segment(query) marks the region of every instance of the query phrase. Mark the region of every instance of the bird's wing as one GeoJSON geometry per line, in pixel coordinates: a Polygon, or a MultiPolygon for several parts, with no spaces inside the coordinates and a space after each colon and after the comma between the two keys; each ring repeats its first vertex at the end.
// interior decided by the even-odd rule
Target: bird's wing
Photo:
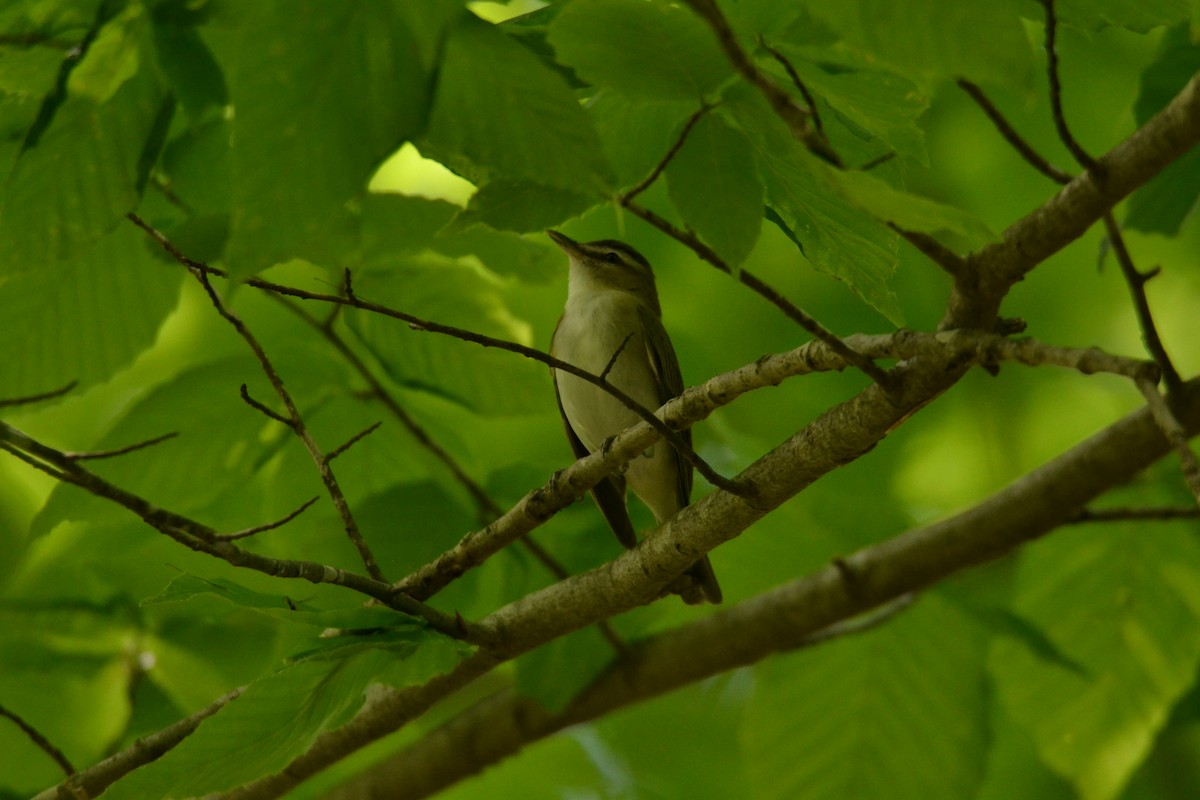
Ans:
{"type": "MultiPolygon", "coordinates": [[[[628,549],[635,547],[638,541],[628,511],[625,499],[626,489],[624,477],[613,475],[603,479],[592,488],[592,494],[602,513],[622,545],[628,549]]],[[[587,456],[591,453],[582,442],[571,426],[563,407],[555,370],[551,369],[558,408],[572,451],[577,459],[587,456]]]]}
{"type": "MultiPolygon", "coordinates": [[[[659,317],[650,309],[644,306],[639,308],[647,353],[650,365],[657,379],[656,384],[659,391],[658,402],[660,406],[683,392],[684,386],[678,360],[667,333],[659,317]]],[[[693,467],[689,461],[675,453],[679,477],[678,481],[679,501],[681,508],[689,504],[693,481],[693,467]]],[[[692,446],[691,428],[677,432],[687,445],[692,446]]]]}

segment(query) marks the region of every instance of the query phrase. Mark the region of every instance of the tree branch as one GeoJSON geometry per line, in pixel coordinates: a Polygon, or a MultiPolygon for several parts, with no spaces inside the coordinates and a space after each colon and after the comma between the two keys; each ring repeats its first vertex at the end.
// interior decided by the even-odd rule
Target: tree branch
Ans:
{"type": "MultiPolygon", "coordinates": [[[[636,659],[623,660],[567,708],[583,720],[724,671],[757,662],[769,654],[797,646],[824,629],[926,587],[962,569],[993,560],[1067,522],[1078,509],[1113,486],[1126,482],[1167,452],[1168,445],[1146,409],[1138,410],[961,514],[861,550],[810,575],[666,633],[638,647],[636,659]]],[[[753,510],[719,490],[674,517],[656,534],[608,564],[505,606],[480,623],[501,631],[510,648],[501,657],[512,657],[596,619],[624,609],[652,556],[678,561],[682,571],[694,556],[693,543],[727,539],[758,518],[753,510]]],[[[495,666],[476,658],[463,662],[455,671],[421,686],[389,693],[342,728],[325,735],[317,746],[283,770],[223,796],[229,800],[262,800],[279,796],[305,779],[370,742],[399,728],[422,709],[495,666]]],[[[868,387],[859,397],[836,408],[796,436],[819,439],[811,448],[793,447],[796,437],[757,461],[746,471],[776,475],[774,498],[807,481],[813,460],[823,460],[828,437],[856,429],[839,424],[865,411],[882,396],[877,387],[868,387]]],[[[465,740],[455,740],[450,776],[439,776],[431,791],[509,753],[484,750],[475,759],[465,740]]],[[[1187,382],[1178,400],[1189,434],[1200,430],[1200,381],[1187,382]]],[[[425,778],[407,771],[396,788],[425,778]]],[[[518,731],[516,736],[540,736],[536,718],[528,733],[518,731]]],[[[872,429],[884,420],[869,420],[872,429]]]]}

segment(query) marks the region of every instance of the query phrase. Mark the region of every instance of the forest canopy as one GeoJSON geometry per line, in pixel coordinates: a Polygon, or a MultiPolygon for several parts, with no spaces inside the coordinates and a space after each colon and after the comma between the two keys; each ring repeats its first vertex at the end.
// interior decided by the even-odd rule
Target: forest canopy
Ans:
{"type": "Polygon", "coordinates": [[[1200,793],[1200,474],[1191,439],[1200,429],[1200,149],[1200,4],[1192,0],[915,0],[597,0],[482,2],[447,0],[9,0],[0,12],[0,798],[651,797],[1168,800],[1200,793]],[[650,263],[687,390],[578,461],[557,413],[548,347],[567,292],[567,260],[544,232],[629,243],[650,263]],[[621,546],[587,493],[654,447],[680,447],[691,430],[692,504],[662,525],[631,497],[638,547],[621,546]],[[722,605],[687,607],[668,590],[705,553],[722,581],[722,605]]]}

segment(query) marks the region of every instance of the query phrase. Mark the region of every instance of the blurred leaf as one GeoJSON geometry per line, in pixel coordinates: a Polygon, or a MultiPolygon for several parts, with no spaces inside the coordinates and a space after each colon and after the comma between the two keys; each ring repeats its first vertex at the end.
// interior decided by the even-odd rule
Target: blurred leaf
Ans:
{"type": "Polygon", "coordinates": [[[168,79],[183,108],[194,122],[210,109],[222,107],[228,103],[228,93],[223,73],[207,46],[195,29],[169,24],[154,25],[153,38],[156,58],[168,79]]]}
{"type": "MultiPolygon", "coordinates": [[[[876,69],[852,69],[840,65],[820,64],[819,57],[824,51],[816,51],[811,58],[800,48],[783,44],[779,48],[810,91],[827,102],[832,108],[877,138],[900,156],[911,158],[923,164],[928,164],[924,133],[917,120],[929,106],[929,97],[910,81],[894,73],[876,69]]],[[[775,66],[774,71],[780,75],[779,80],[785,83],[790,79],[781,75],[782,68],[775,66]]]]}
{"type": "Polygon", "coordinates": [[[842,192],[851,201],[879,219],[894,224],[904,230],[933,234],[952,233],[964,240],[969,249],[974,250],[996,239],[995,234],[978,218],[964,211],[895,188],[868,173],[827,169],[825,173],[834,187],[842,192]]]}
{"type": "MultiPolygon", "coordinates": [[[[1130,198],[1125,224],[1132,229],[1175,236],[1188,215],[1192,212],[1200,195],[1200,152],[1192,151],[1169,166],[1136,191],[1130,198]]],[[[1140,125],[1160,111],[1200,69],[1200,47],[1191,41],[1187,26],[1181,25],[1173,29],[1164,37],[1155,60],[1142,73],[1138,96],[1134,105],[1135,118],[1140,125]]]]}
{"type": "Polygon", "coordinates": [[[982,718],[986,698],[984,668],[985,640],[965,617],[937,597],[926,596],[912,609],[875,630],[774,659],[758,672],[760,678],[743,727],[751,778],[757,797],[853,800],[886,797],[898,800],[955,800],[972,796],[982,777],[988,734],[982,718]]]}
{"type": "Polygon", "coordinates": [[[632,98],[606,89],[593,97],[587,106],[595,124],[606,152],[617,173],[618,188],[628,188],[648,176],[657,164],[661,162],[677,139],[680,129],[689,116],[700,107],[696,102],[684,100],[664,100],[656,98],[632,98]]]}
{"type": "Polygon", "coordinates": [[[560,12],[550,27],[549,39],[561,61],[572,67],[585,79],[598,86],[612,88],[629,95],[641,95],[665,99],[700,101],[732,74],[732,68],[721,52],[711,31],[691,10],[674,4],[636,0],[576,0],[560,12]]]}
{"type": "Polygon", "coordinates": [[[1110,25],[1123,27],[1143,34],[1158,26],[1169,25],[1188,19],[1191,8],[1188,0],[1058,0],[1055,5],[1056,14],[1061,22],[1089,30],[1097,30],[1110,25]]]}
{"type": "Polygon", "coordinates": [[[143,232],[126,223],[70,260],[0,282],[0,342],[4,343],[5,356],[0,359],[0,385],[5,396],[46,391],[77,380],[81,389],[109,379],[154,343],[158,330],[177,303],[184,272],[151,256],[143,232]]]}
{"type": "Polygon", "coordinates": [[[362,246],[365,259],[404,255],[417,252],[431,245],[439,230],[449,223],[459,209],[454,204],[443,201],[391,193],[370,193],[364,198],[362,208],[362,246]]]}
{"type": "Polygon", "coordinates": [[[1022,554],[1016,610],[1044,631],[1056,645],[1085,666],[1086,674],[1051,666],[1020,645],[1000,639],[993,650],[990,666],[1000,694],[1015,722],[1031,733],[1041,759],[1075,786],[1083,800],[1105,800],[1116,796],[1145,756],[1174,704],[1195,679],[1200,653],[1200,546],[1192,532],[1176,527],[1159,527],[1149,536],[1130,525],[1067,531],[1033,545],[1022,554]]]}
{"type": "MultiPolygon", "coordinates": [[[[249,407],[239,398],[239,385],[248,382],[252,395],[269,405],[271,396],[257,363],[250,356],[234,358],[192,368],[140,398],[97,444],[95,450],[123,447],[176,431],[179,436],[145,449],[89,465],[101,476],[121,487],[170,510],[185,514],[210,505],[225,493],[243,488],[257,468],[283,445],[299,446],[280,426],[249,407]],[[265,429],[270,436],[259,438],[265,429]]],[[[33,533],[44,534],[61,521],[87,519],[95,522],[127,519],[133,513],[110,501],[100,499],[73,486],[59,484],[33,522],[33,533]]],[[[317,398],[301,395],[310,404],[317,398]]]]}
{"type": "Polygon", "coordinates": [[[424,622],[381,606],[334,609],[320,609],[306,602],[293,600],[287,596],[262,593],[223,578],[205,578],[185,573],[175,579],[158,594],[143,601],[147,605],[183,602],[198,596],[213,595],[238,606],[251,609],[280,620],[325,628],[332,627],[352,629],[359,628],[390,628],[405,627],[419,630],[424,628],[424,622]]]}
{"type": "Polygon", "coordinates": [[[204,721],[193,734],[158,760],[127,775],[104,792],[112,800],[154,800],[158,798],[199,796],[225,790],[281,770],[295,757],[309,748],[320,734],[346,723],[362,705],[367,685],[397,657],[393,651],[381,650],[354,654],[344,659],[312,659],[299,661],[251,684],[244,693],[214,716],[204,721]]]}
{"type": "Polygon", "coordinates": [[[533,183],[499,179],[487,182],[473,195],[467,209],[461,213],[454,224],[454,229],[469,227],[473,223],[480,222],[499,230],[520,232],[541,231],[582,213],[599,202],[600,198],[570,190],[533,183]]]}
{"type": "Polygon", "coordinates": [[[467,14],[448,33],[427,138],[437,148],[464,157],[493,176],[518,182],[532,183],[587,196],[605,192],[611,175],[594,128],[561,76],[547,69],[533,54],[495,27],[467,14]]]}
{"type": "Polygon", "coordinates": [[[733,129],[718,116],[706,114],[693,127],[684,145],[667,166],[666,173],[671,200],[685,222],[735,270],[749,254],[757,241],[761,227],[763,191],[750,145],[744,134],[733,129]]]}
{"type": "Polygon", "coordinates": [[[417,136],[425,127],[430,76],[412,63],[413,54],[437,45],[420,39],[409,30],[401,13],[383,0],[346,4],[275,0],[256,4],[241,28],[237,62],[230,74],[230,92],[235,108],[231,170],[233,199],[228,262],[234,276],[246,276],[293,257],[334,263],[344,249],[333,235],[338,219],[347,216],[345,202],[364,191],[373,169],[406,140],[417,136]]]}
{"type": "Polygon", "coordinates": [[[1019,19],[1006,3],[963,3],[956,0],[921,0],[900,4],[884,0],[814,0],[806,5],[810,12],[844,37],[847,44],[915,79],[942,81],[964,77],[977,82],[1023,87],[1031,73],[1030,48],[1019,19]]]}
{"type": "Polygon", "coordinates": [[[546,709],[552,711],[560,710],[598,676],[609,664],[615,656],[612,646],[594,625],[561,637],[518,658],[516,662],[516,689],[520,694],[535,699],[546,709]]]}
{"type": "Polygon", "coordinates": [[[774,218],[784,222],[789,236],[800,243],[802,252],[814,267],[843,281],[865,301],[895,324],[902,325],[902,315],[888,282],[896,267],[898,243],[896,235],[881,224],[863,215],[858,208],[831,189],[823,176],[826,168],[798,144],[758,97],[742,92],[730,96],[729,105],[735,117],[749,136],[766,190],[767,204],[774,213],[774,218]]]}
{"type": "Polygon", "coordinates": [[[148,43],[147,18],[132,5],[103,26],[92,47],[73,70],[61,103],[47,101],[22,142],[22,149],[0,193],[0,276],[57,269],[60,262],[82,257],[105,234],[111,232],[137,204],[148,175],[149,166],[157,159],[174,106],[161,84],[148,43]]]}
{"type": "MultiPolygon", "coordinates": [[[[540,410],[546,405],[548,387],[548,368],[517,354],[492,349],[441,334],[415,330],[398,320],[360,311],[347,311],[347,322],[397,383],[445,397],[485,414],[509,414],[540,410]]],[[[461,262],[429,255],[374,266],[355,278],[355,289],[359,296],[401,309],[422,318],[519,343],[529,341],[529,327],[507,311],[498,281],[481,269],[461,262]]]]}

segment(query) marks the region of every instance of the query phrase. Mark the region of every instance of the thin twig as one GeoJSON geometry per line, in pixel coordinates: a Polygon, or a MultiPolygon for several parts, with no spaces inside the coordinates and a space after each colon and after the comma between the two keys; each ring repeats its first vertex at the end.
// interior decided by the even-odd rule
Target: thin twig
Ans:
{"type": "Polygon", "coordinates": [[[675,141],[667,153],[654,168],[649,175],[622,195],[622,199],[626,201],[635,197],[644,191],[658,179],[666,167],[682,147],[691,131],[701,118],[711,110],[714,106],[705,103],[688,118],[675,141]]]}
{"type": "Polygon", "coordinates": [[[707,23],[714,33],[720,46],[733,67],[748,82],[760,91],[776,113],[788,127],[793,136],[819,157],[836,166],[841,166],[841,160],[825,138],[810,122],[811,116],[809,110],[797,104],[789,94],[778,86],[756,66],[752,58],[743,50],[726,18],[714,0],[687,0],[687,4],[707,23]]]}
{"type": "Polygon", "coordinates": [[[59,397],[68,393],[78,385],[78,381],[72,381],[60,388],[37,394],[14,398],[0,399],[0,408],[31,404],[45,400],[59,397]]]}
{"type": "Polygon", "coordinates": [[[869,172],[890,161],[897,157],[897,152],[894,150],[890,150],[870,160],[858,168],[858,171],[865,172],[869,172]]]}
{"type": "Polygon", "coordinates": [[[327,464],[342,454],[359,441],[372,433],[383,425],[382,421],[378,421],[367,428],[356,434],[343,444],[323,457],[327,464]]]}
{"type": "Polygon", "coordinates": [[[243,383],[240,387],[240,397],[245,403],[269,418],[290,428],[294,429],[294,421],[283,416],[274,411],[259,401],[255,399],[249,394],[247,385],[243,383]]]}
{"type": "Polygon", "coordinates": [[[270,530],[278,528],[293,520],[319,500],[319,496],[314,496],[299,507],[277,521],[257,526],[232,533],[215,535],[214,539],[218,541],[233,541],[249,537],[270,530]]]}
{"type": "Polygon", "coordinates": [[[698,257],[721,271],[731,275],[773,304],[787,316],[840,355],[850,364],[860,370],[885,390],[889,390],[893,382],[887,373],[868,358],[854,351],[838,337],[785,298],[773,288],[744,268],[735,272],[711,249],[690,232],[681,229],[655,213],[633,202],[624,202],[624,206],[632,213],[692,250],[698,257]]]}
{"type": "Polygon", "coordinates": [[[956,277],[964,275],[967,268],[966,260],[948,248],[931,235],[925,233],[907,230],[889,222],[888,226],[951,276],[956,277]]]}
{"type": "MultiPolygon", "coordinates": [[[[290,310],[322,335],[370,387],[372,396],[383,404],[408,431],[418,443],[445,465],[457,482],[466,489],[478,507],[480,522],[484,523],[503,514],[503,510],[478,482],[474,480],[450,453],[444,448],[406,411],[366,364],[333,327],[335,315],[343,306],[333,305],[334,312],[323,320],[319,320],[288,298],[271,293],[267,295],[290,310]]],[[[518,540],[556,580],[566,579],[571,573],[527,532],[518,540]]],[[[605,637],[620,654],[627,646],[608,621],[602,621],[598,626],[605,637]]],[[[348,273],[342,288],[350,287],[348,273]]]]}
{"type": "Polygon", "coordinates": [[[1130,292],[1145,347],[1160,368],[1168,390],[1175,391],[1181,387],[1183,382],[1166,351],[1154,321],[1145,289],[1145,285],[1158,271],[1144,273],[1137,269],[1127,248],[1119,226],[1110,211],[1105,214],[1103,218],[1109,240],[1130,292]]]}
{"type": "Polygon", "coordinates": [[[784,68],[792,82],[804,99],[814,127],[818,133],[824,136],[824,130],[815,99],[799,75],[790,61],[783,53],[767,44],[764,38],[760,34],[757,38],[759,45],[765,49],[769,55],[784,68]]]}
{"type": "Polygon", "coordinates": [[[1061,184],[1067,184],[1073,176],[1050,163],[1037,152],[1015,129],[986,95],[980,87],[966,79],[960,79],[957,83],[977,104],[1005,139],[1027,162],[1044,175],[1061,184]]]}
{"type": "Polygon", "coordinates": [[[357,550],[369,574],[377,581],[388,582],[358,527],[357,523],[333,472],[326,459],[304,422],[296,405],[277,371],[258,340],[239,317],[228,309],[210,282],[208,274],[200,270],[193,269],[192,273],[201,284],[218,313],[231,324],[253,352],[276,393],[285,406],[290,426],[310,454],[330,497],[342,520],[344,529],[348,537],[357,550]]]}
{"type": "Polygon", "coordinates": [[[1130,508],[1108,509],[1083,509],[1065,522],[1069,524],[1116,522],[1125,521],[1166,521],[1182,519],[1200,519],[1200,506],[1191,508],[1130,508]]]}
{"type": "Polygon", "coordinates": [[[93,460],[115,457],[153,446],[160,443],[177,437],[179,432],[171,432],[154,438],[119,448],[97,451],[65,452],[66,456],[74,461],[93,460]]]}
{"type": "Polygon", "coordinates": [[[62,770],[68,778],[75,774],[76,770],[61,750],[29,723],[14,712],[0,704],[0,715],[9,719],[18,726],[31,742],[48,755],[62,770]]]}
{"type": "Polygon", "coordinates": [[[16,455],[31,466],[125,508],[138,516],[150,526],[190,549],[219,558],[237,567],[250,569],[276,577],[303,579],[315,584],[322,583],[339,585],[378,600],[396,611],[426,620],[434,630],[486,647],[487,642],[473,624],[458,616],[442,613],[376,579],[317,562],[271,558],[220,540],[216,530],[195,520],[155,505],[140,496],[116,486],[68,458],[63,452],[44,444],[0,420],[0,448],[16,455]]]}
{"type": "Polygon", "coordinates": [[[1175,450],[1180,460],[1180,465],[1186,484],[1200,505],[1200,464],[1189,445],[1186,431],[1173,413],[1153,381],[1146,379],[1137,380],[1137,385],[1146,400],[1153,418],[1160,430],[1175,450]]]}
{"type": "Polygon", "coordinates": [[[606,379],[609,374],[615,365],[617,360],[632,337],[633,331],[627,335],[616,349],[600,374],[601,379],[606,379]]]}
{"type": "Polygon", "coordinates": [[[1055,126],[1060,139],[1080,165],[1095,174],[1099,172],[1100,166],[1096,159],[1086,152],[1074,137],[1066,121],[1062,103],[1062,95],[1056,47],[1057,17],[1054,8],[1054,0],[1039,0],[1045,9],[1045,47],[1047,54],[1047,68],[1050,90],[1050,98],[1055,126]]]}
{"type": "MultiPolygon", "coordinates": [[[[406,322],[416,330],[440,334],[489,347],[516,353],[577,377],[600,388],[612,396],[650,425],[711,484],[746,499],[753,490],[724,477],[708,464],[674,431],[643,406],[606,380],[576,366],[534,348],[459,328],[419,318],[405,312],[359,298],[353,291],[348,274],[344,285],[345,295],[333,295],[303,290],[256,278],[245,279],[246,284],[262,290],[290,297],[346,305],[406,322]]],[[[126,216],[154,239],[174,258],[198,274],[228,277],[226,272],[185,256],[165,236],[131,213],[126,216]]]]}

